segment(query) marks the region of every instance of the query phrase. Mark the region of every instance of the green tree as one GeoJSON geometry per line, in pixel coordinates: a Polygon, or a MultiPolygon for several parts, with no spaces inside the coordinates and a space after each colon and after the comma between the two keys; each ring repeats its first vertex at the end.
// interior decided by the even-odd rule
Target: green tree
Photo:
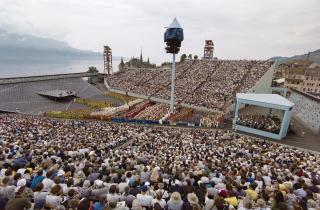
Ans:
{"type": "Polygon", "coordinates": [[[196,55],[194,55],[194,60],[197,60],[198,58],[198,56],[196,55]]]}
{"type": "Polygon", "coordinates": [[[92,66],[89,67],[87,72],[90,73],[98,73],[99,72],[96,67],[92,66]]]}
{"type": "Polygon", "coordinates": [[[182,54],[180,58],[180,62],[184,62],[187,57],[186,54],[182,54]]]}
{"type": "Polygon", "coordinates": [[[192,60],[192,54],[189,54],[188,58],[191,60],[192,60]]]}
{"type": "Polygon", "coordinates": [[[120,67],[121,65],[122,69],[125,65],[124,60],[123,62],[123,57],[121,57],[120,67]]]}

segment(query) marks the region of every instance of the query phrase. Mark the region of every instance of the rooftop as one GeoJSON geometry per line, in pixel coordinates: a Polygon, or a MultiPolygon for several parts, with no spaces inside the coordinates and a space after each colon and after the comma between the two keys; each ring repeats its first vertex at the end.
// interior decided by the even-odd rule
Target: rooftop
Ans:
{"type": "Polygon", "coordinates": [[[293,103],[287,99],[277,94],[263,94],[245,93],[237,93],[237,98],[250,101],[264,103],[268,104],[277,105],[283,106],[290,107],[294,106],[294,103],[293,103]]]}

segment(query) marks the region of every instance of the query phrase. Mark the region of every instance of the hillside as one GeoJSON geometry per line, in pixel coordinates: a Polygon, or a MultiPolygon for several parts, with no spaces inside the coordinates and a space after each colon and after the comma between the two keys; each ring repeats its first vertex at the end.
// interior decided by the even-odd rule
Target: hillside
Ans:
{"type": "Polygon", "coordinates": [[[78,59],[102,59],[102,53],[95,52],[76,49],[68,45],[68,43],[47,38],[43,38],[30,35],[25,35],[15,34],[9,33],[3,30],[0,30],[0,61],[51,61],[59,60],[78,59]]]}
{"type": "MultiPolygon", "coordinates": [[[[278,56],[270,58],[270,60],[272,60],[281,62],[293,60],[301,60],[306,59],[309,53],[306,53],[306,54],[291,56],[293,57],[284,57],[278,56]]],[[[316,50],[312,52],[310,52],[309,59],[312,61],[316,62],[320,64],[320,49],[319,49],[317,50],[316,50]]]]}

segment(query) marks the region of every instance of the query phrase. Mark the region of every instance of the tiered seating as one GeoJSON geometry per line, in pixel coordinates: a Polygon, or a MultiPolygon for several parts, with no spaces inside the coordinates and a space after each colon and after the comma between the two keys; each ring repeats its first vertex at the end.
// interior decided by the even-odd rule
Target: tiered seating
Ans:
{"type": "MultiPolygon", "coordinates": [[[[208,61],[196,60],[179,64],[177,68],[175,99],[179,103],[183,103],[210,108],[222,109],[231,103],[234,97],[237,92],[245,92],[251,89],[262,77],[269,69],[273,63],[272,61],[224,60],[214,60],[208,61]]],[[[111,76],[107,76],[107,80],[114,89],[120,89],[164,99],[169,100],[171,88],[171,72],[167,70],[139,70],[135,69],[119,73],[111,76]]]]}

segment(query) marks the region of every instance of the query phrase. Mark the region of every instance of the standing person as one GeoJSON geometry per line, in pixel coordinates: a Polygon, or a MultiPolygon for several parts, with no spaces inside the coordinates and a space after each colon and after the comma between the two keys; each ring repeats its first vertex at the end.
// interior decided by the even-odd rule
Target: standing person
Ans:
{"type": "Polygon", "coordinates": [[[163,195],[161,191],[158,191],[156,194],[156,198],[152,200],[152,206],[155,207],[155,204],[158,203],[161,207],[163,210],[166,206],[166,202],[163,198],[162,199],[163,195]]]}
{"type": "Polygon", "coordinates": [[[31,189],[34,190],[41,181],[42,183],[42,181],[45,177],[41,174],[43,174],[43,170],[41,169],[40,169],[33,178],[31,184],[31,189]]]}
{"type": "Polygon", "coordinates": [[[150,208],[153,200],[153,197],[147,194],[148,189],[149,188],[145,185],[141,187],[141,193],[139,194],[137,194],[137,199],[141,204],[143,207],[150,208]]]}
{"type": "Polygon", "coordinates": [[[57,185],[53,186],[50,192],[46,197],[46,203],[45,205],[46,207],[54,209],[58,207],[63,201],[62,195],[63,195],[62,189],[60,185],[57,185]]]}
{"type": "Polygon", "coordinates": [[[168,210],[181,210],[184,202],[182,201],[181,196],[179,192],[173,192],[171,195],[170,199],[167,204],[167,206],[168,210]]]}
{"type": "Polygon", "coordinates": [[[43,209],[43,207],[45,206],[46,198],[47,194],[48,196],[48,192],[44,192],[42,191],[43,189],[43,185],[40,181],[40,183],[38,183],[35,189],[35,193],[34,191],[33,195],[34,205],[35,203],[34,209],[37,210],[43,209]]]}
{"type": "Polygon", "coordinates": [[[107,203],[107,196],[104,194],[103,194],[99,196],[99,201],[94,203],[93,208],[93,210],[103,210],[107,203]]]}
{"type": "Polygon", "coordinates": [[[6,205],[5,210],[23,210],[28,209],[32,207],[32,205],[30,201],[28,199],[24,198],[17,197],[17,198],[10,199],[6,205]]]}
{"type": "Polygon", "coordinates": [[[199,200],[196,194],[194,193],[189,193],[187,196],[187,202],[184,202],[183,207],[182,205],[182,210],[200,210],[201,208],[201,206],[199,204],[199,200]]]}

